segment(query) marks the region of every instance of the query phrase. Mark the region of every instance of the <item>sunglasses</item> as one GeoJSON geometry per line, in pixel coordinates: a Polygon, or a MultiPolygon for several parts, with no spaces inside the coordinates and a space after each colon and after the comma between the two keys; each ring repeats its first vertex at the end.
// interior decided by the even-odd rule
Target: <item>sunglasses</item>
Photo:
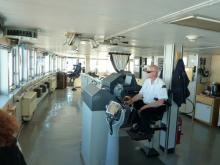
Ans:
{"type": "Polygon", "coordinates": [[[148,73],[154,72],[156,71],[145,71],[148,73]]]}

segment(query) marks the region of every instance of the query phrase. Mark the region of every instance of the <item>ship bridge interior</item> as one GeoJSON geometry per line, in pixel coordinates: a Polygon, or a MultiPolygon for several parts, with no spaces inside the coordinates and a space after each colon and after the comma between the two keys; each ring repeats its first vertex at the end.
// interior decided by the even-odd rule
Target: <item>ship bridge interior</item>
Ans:
{"type": "MultiPolygon", "coordinates": [[[[220,0],[156,0],[152,1],[140,0],[135,1],[115,0],[92,0],[46,0],[0,0],[0,111],[6,111],[18,121],[20,128],[16,137],[27,165],[56,165],[60,164],[71,165],[114,165],[153,164],[158,165],[169,164],[174,165],[205,164],[214,165],[219,164],[220,160],[218,155],[220,140],[220,77],[219,73],[220,65],[220,0]],[[146,141],[134,141],[127,132],[128,127],[117,128],[117,141],[106,136],[117,127],[104,128],[108,119],[107,103],[112,100],[118,102],[125,94],[132,95],[131,90],[137,94],[148,76],[146,72],[148,67],[156,64],[167,89],[172,89],[173,72],[179,59],[184,62],[184,70],[189,80],[188,88],[190,93],[184,103],[177,107],[173,102],[160,120],[160,124],[165,124],[165,129],[156,130],[152,139],[148,139],[149,145],[153,145],[159,154],[153,158],[144,155],[140,150],[146,141]],[[80,70],[76,69],[80,64],[80,70]],[[109,147],[110,143],[113,147],[109,147]]],[[[115,119],[116,123],[122,120],[115,119]]]]}

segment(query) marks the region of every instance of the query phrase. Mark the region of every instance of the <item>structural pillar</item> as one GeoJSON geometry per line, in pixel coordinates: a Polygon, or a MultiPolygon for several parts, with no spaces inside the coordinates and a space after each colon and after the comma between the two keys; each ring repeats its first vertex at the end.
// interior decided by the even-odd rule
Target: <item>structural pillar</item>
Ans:
{"type": "MultiPolygon", "coordinates": [[[[167,130],[165,131],[161,131],[160,134],[160,143],[159,141],[160,147],[161,149],[169,153],[175,151],[176,141],[176,129],[177,125],[178,109],[177,105],[172,100],[172,104],[167,111],[168,112],[165,112],[162,120],[162,124],[164,124],[167,126],[167,130]]],[[[164,45],[164,55],[163,74],[163,78],[166,84],[167,89],[171,89],[172,75],[177,60],[177,56],[179,59],[182,53],[182,46],[180,47],[178,47],[173,44],[166,44],[168,45],[164,45]]]]}

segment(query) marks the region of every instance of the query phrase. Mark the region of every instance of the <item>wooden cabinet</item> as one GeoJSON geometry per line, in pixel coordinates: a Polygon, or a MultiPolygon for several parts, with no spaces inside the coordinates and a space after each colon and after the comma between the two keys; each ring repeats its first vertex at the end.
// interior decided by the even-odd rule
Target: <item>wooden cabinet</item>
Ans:
{"type": "Polygon", "coordinates": [[[217,126],[219,113],[220,97],[212,97],[201,95],[197,95],[196,98],[195,116],[195,120],[196,119],[209,125],[214,127],[217,126]]]}

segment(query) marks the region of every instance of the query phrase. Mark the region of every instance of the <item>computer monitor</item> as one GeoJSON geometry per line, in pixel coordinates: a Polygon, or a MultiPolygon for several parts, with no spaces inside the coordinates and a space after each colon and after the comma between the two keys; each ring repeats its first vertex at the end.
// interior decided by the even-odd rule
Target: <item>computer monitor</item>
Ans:
{"type": "Polygon", "coordinates": [[[126,75],[124,83],[124,85],[128,85],[126,86],[131,85],[132,79],[132,75],[126,75]]]}

